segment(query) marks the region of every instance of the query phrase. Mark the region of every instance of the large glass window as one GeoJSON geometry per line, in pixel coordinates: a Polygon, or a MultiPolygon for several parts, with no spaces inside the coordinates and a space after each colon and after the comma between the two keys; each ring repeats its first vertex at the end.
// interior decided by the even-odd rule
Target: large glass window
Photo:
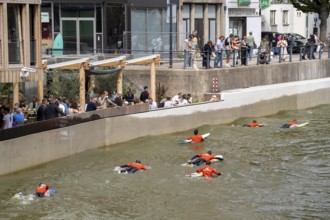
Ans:
{"type": "Polygon", "coordinates": [[[81,5],[75,4],[61,4],[61,17],[94,17],[94,4],[79,4],[81,5]]]}
{"type": "Polygon", "coordinates": [[[106,52],[112,52],[117,51],[117,49],[121,50],[123,47],[123,33],[125,29],[125,8],[123,4],[107,4],[106,9],[105,23],[106,25],[106,36],[105,36],[108,49],[110,49],[110,50],[106,52]]]}
{"type": "Polygon", "coordinates": [[[43,54],[48,53],[50,52],[50,48],[52,48],[52,42],[53,44],[52,35],[52,16],[51,3],[43,3],[41,7],[41,13],[42,39],[42,50],[43,54]]]}
{"type": "Polygon", "coordinates": [[[8,52],[9,52],[8,56],[9,60],[9,64],[20,64],[21,62],[21,51],[22,45],[21,38],[22,40],[21,23],[21,6],[19,5],[8,4],[7,12],[8,18],[8,52]]]}
{"type": "MultiPolygon", "coordinates": [[[[169,50],[169,42],[170,36],[169,29],[169,25],[166,21],[166,10],[156,9],[133,9],[131,15],[131,49],[135,52],[144,52],[152,50],[169,50]]],[[[176,26],[177,25],[173,24],[172,29],[172,40],[173,49],[176,48],[176,26]]]]}
{"type": "Polygon", "coordinates": [[[289,25],[289,11],[287,10],[283,10],[283,14],[282,21],[283,25],[289,25]]]}
{"type": "Polygon", "coordinates": [[[276,25],[275,21],[276,22],[275,18],[276,19],[275,15],[276,17],[276,10],[271,10],[270,13],[270,25],[276,25]]]}

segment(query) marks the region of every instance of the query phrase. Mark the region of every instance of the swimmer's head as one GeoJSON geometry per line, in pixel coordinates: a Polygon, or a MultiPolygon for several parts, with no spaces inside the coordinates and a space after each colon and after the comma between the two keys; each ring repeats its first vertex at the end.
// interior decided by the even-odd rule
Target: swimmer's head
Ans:
{"type": "Polygon", "coordinates": [[[198,133],[198,129],[195,129],[194,132],[195,135],[199,134],[198,133]]]}
{"type": "Polygon", "coordinates": [[[140,160],[136,160],[136,163],[141,163],[141,161],[140,160]]]}
{"type": "Polygon", "coordinates": [[[211,163],[212,162],[208,161],[207,160],[206,165],[210,165],[211,163]]]}

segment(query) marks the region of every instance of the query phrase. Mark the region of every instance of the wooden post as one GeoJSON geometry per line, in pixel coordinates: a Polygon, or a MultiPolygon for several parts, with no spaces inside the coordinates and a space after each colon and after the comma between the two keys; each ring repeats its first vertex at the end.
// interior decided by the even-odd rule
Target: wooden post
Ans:
{"type": "Polygon", "coordinates": [[[34,8],[35,8],[34,13],[34,19],[35,47],[34,49],[35,53],[35,60],[36,70],[37,68],[36,76],[38,83],[38,99],[40,103],[44,95],[43,92],[43,83],[44,79],[43,74],[44,73],[42,63],[42,51],[41,30],[41,5],[35,5],[34,8]]]}
{"type": "Polygon", "coordinates": [[[121,69],[118,74],[117,83],[117,93],[121,93],[122,95],[123,89],[123,69],[121,69]]]}
{"type": "Polygon", "coordinates": [[[81,111],[84,112],[85,110],[85,102],[86,104],[85,96],[86,98],[85,89],[85,68],[84,70],[85,63],[81,63],[79,71],[80,75],[80,99],[81,111]]]}
{"type": "Polygon", "coordinates": [[[23,50],[21,49],[23,51],[22,55],[23,54],[22,60],[23,66],[30,67],[30,49],[31,51],[30,44],[31,41],[30,36],[30,15],[29,4],[24,4],[22,8],[22,35],[24,40],[23,41],[23,50]]]}
{"type": "Polygon", "coordinates": [[[9,62],[8,45],[8,19],[7,15],[8,15],[7,11],[8,11],[6,2],[5,1],[2,5],[2,22],[4,23],[0,24],[4,27],[2,27],[3,33],[1,33],[3,37],[2,38],[2,55],[3,53],[2,62],[2,69],[6,71],[8,68],[9,62]]]}
{"type": "Polygon", "coordinates": [[[153,100],[156,101],[156,72],[155,63],[155,59],[153,59],[150,66],[150,95],[153,100]]]}
{"type": "Polygon", "coordinates": [[[19,84],[18,82],[14,82],[13,85],[13,105],[14,107],[15,103],[19,103],[19,84]]]}

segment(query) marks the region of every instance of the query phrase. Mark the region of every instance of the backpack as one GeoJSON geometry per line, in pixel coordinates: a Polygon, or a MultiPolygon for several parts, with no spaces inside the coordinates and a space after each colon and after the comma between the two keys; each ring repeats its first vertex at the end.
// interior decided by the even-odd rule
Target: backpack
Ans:
{"type": "Polygon", "coordinates": [[[229,37],[228,36],[225,40],[225,46],[229,46],[230,45],[229,41],[229,37]]]}

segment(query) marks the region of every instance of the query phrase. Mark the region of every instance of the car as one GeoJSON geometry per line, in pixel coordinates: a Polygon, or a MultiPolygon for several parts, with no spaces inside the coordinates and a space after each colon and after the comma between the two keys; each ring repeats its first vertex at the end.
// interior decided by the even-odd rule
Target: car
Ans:
{"type": "Polygon", "coordinates": [[[298,34],[294,33],[280,33],[280,35],[285,36],[289,47],[292,45],[292,52],[295,53],[299,53],[300,51],[300,47],[303,47],[307,41],[308,40],[304,37],[298,34]]]}

